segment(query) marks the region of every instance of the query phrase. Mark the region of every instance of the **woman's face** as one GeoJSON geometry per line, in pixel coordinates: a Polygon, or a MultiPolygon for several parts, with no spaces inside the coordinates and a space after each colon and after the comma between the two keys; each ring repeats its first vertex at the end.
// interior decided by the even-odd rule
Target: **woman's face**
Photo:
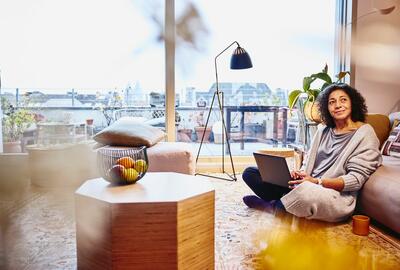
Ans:
{"type": "Polygon", "coordinates": [[[351,105],[351,100],[348,94],[342,90],[338,89],[330,93],[328,103],[328,107],[330,115],[335,119],[333,120],[345,120],[351,117],[352,108],[351,105]]]}

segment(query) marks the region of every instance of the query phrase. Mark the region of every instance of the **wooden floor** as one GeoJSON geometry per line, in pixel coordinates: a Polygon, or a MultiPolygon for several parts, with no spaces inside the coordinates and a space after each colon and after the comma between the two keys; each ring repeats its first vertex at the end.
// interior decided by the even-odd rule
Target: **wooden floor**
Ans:
{"type": "MultiPolygon", "coordinates": [[[[398,239],[392,238],[385,232],[378,228],[372,230],[368,236],[364,237],[352,234],[350,222],[331,224],[300,219],[279,211],[271,213],[247,208],[240,199],[251,192],[240,179],[236,182],[210,179],[216,191],[215,220],[215,269],[261,269],[267,267],[271,269],[290,269],[294,264],[296,269],[397,269],[400,264],[400,245],[398,239]],[[324,268],[320,267],[323,262],[324,268]]],[[[15,190],[0,188],[0,216],[1,220],[0,243],[0,269],[76,269],[77,263],[74,199],[75,188],[53,189],[30,187],[15,190]]]]}

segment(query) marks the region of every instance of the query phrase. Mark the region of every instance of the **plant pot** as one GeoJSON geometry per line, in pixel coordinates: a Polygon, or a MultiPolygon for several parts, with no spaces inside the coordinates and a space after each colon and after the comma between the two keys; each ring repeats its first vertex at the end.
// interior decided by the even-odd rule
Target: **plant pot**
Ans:
{"type": "Polygon", "coordinates": [[[201,141],[203,137],[203,133],[205,133],[204,136],[204,140],[205,142],[209,142],[209,138],[211,131],[211,127],[207,127],[206,130],[205,127],[199,126],[194,128],[197,136],[197,142],[201,142],[201,141]],[[205,129],[205,131],[203,130],[205,129]]]}
{"type": "Polygon", "coordinates": [[[304,108],[305,117],[310,121],[316,122],[317,123],[321,123],[322,121],[319,110],[319,107],[318,102],[306,102],[304,108]]]}
{"type": "Polygon", "coordinates": [[[13,142],[4,142],[3,145],[3,152],[6,153],[21,153],[21,143],[20,141],[17,141],[13,142]]]}
{"type": "Polygon", "coordinates": [[[191,139],[192,133],[192,129],[179,129],[178,132],[178,141],[186,142],[190,142],[192,141],[191,139]]]}

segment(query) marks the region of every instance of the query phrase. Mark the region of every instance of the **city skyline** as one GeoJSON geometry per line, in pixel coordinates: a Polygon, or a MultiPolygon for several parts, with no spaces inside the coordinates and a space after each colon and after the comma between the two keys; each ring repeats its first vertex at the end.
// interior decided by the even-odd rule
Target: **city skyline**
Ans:
{"type": "MultiPolygon", "coordinates": [[[[52,91],[49,89],[35,89],[3,88],[1,94],[4,96],[24,96],[28,94],[31,95],[45,95],[50,97],[55,96],[94,96],[115,94],[115,93],[125,95],[128,93],[138,96],[143,96],[155,94],[161,94],[165,95],[165,92],[161,91],[160,92],[154,91],[143,91],[140,86],[134,87],[129,86],[123,89],[106,89],[102,92],[99,90],[95,90],[91,93],[84,91],[79,91],[79,89],[61,89],[65,92],[52,91]]],[[[224,92],[227,95],[231,95],[232,93],[241,92],[245,93],[246,91],[251,92],[256,89],[259,92],[269,96],[272,94],[280,92],[287,92],[290,90],[281,88],[271,89],[269,88],[268,84],[264,83],[240,82],[241,83],[229,82],[219,82],[220,91],[224,92]]],[[[212,95],[215,90],[215,83],[214,83],[207,89],[197,89],[194,87],[187,87],[176,93],[177,97],[181,94],[184,95],[190,92],[199,93],[206,93],[212,95]]]]}
{"type": "MultiPolygon", "coordinates": [[[[145,94],[149,94],[153,92],[160,93],[165,93],[165,90],[151,89],[142,89],[140,82],[136,82],[134,85],[128,84],[126,87],[109,89],[103,88],[99,89],[95,88],[91,89],[86,88],[82,89],[78,88],[22,88],[18,87],[14,88],[9,88],[1,87],[1,94],[10,93],[15,94],[17,88],[20,94],[24,94],[28,92],[33,92],[37,91],[41,92],[45,94],[65,94],[73,90],[76,94],[95,94],[99,92],[102,94],[105,94],[114,91],[120,92],[125,90],[130,87],[131,88],[137,88],[145,94]]],[[[176,89],[177,94],[188,89],[193,89],[198,92],[210,91],[215,86],[215,82],[210,82],[209,86],[203,89],[196,88],[195,86],[186,86],[181,89],[176,89]]],[[[251,81],[240,82],[220,81],[218,85],[227,84],[225,83],[239,85],[249,84],[253,85],[260,84],[265,84],[269,87],[269,83],[265,82],[249,82],[251,81]]],[[[270,90],[275,91],[282,88],[279,87],[275,89],[270,90]]],[[[289,90],[288,88],[284,90],[289,90]]]]}

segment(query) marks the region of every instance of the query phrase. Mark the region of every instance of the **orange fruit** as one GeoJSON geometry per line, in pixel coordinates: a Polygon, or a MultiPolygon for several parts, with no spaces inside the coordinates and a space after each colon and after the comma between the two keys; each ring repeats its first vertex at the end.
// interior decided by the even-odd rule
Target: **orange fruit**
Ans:
{"type": "Polygon", "coordinates": [[[135,162],[134,159],[128,156],[123,157],[119,158],[116,162],[117,165],[121,165],[125,167],[126,169],[129,168],[133,168],[135,166],[135,162]]]}

